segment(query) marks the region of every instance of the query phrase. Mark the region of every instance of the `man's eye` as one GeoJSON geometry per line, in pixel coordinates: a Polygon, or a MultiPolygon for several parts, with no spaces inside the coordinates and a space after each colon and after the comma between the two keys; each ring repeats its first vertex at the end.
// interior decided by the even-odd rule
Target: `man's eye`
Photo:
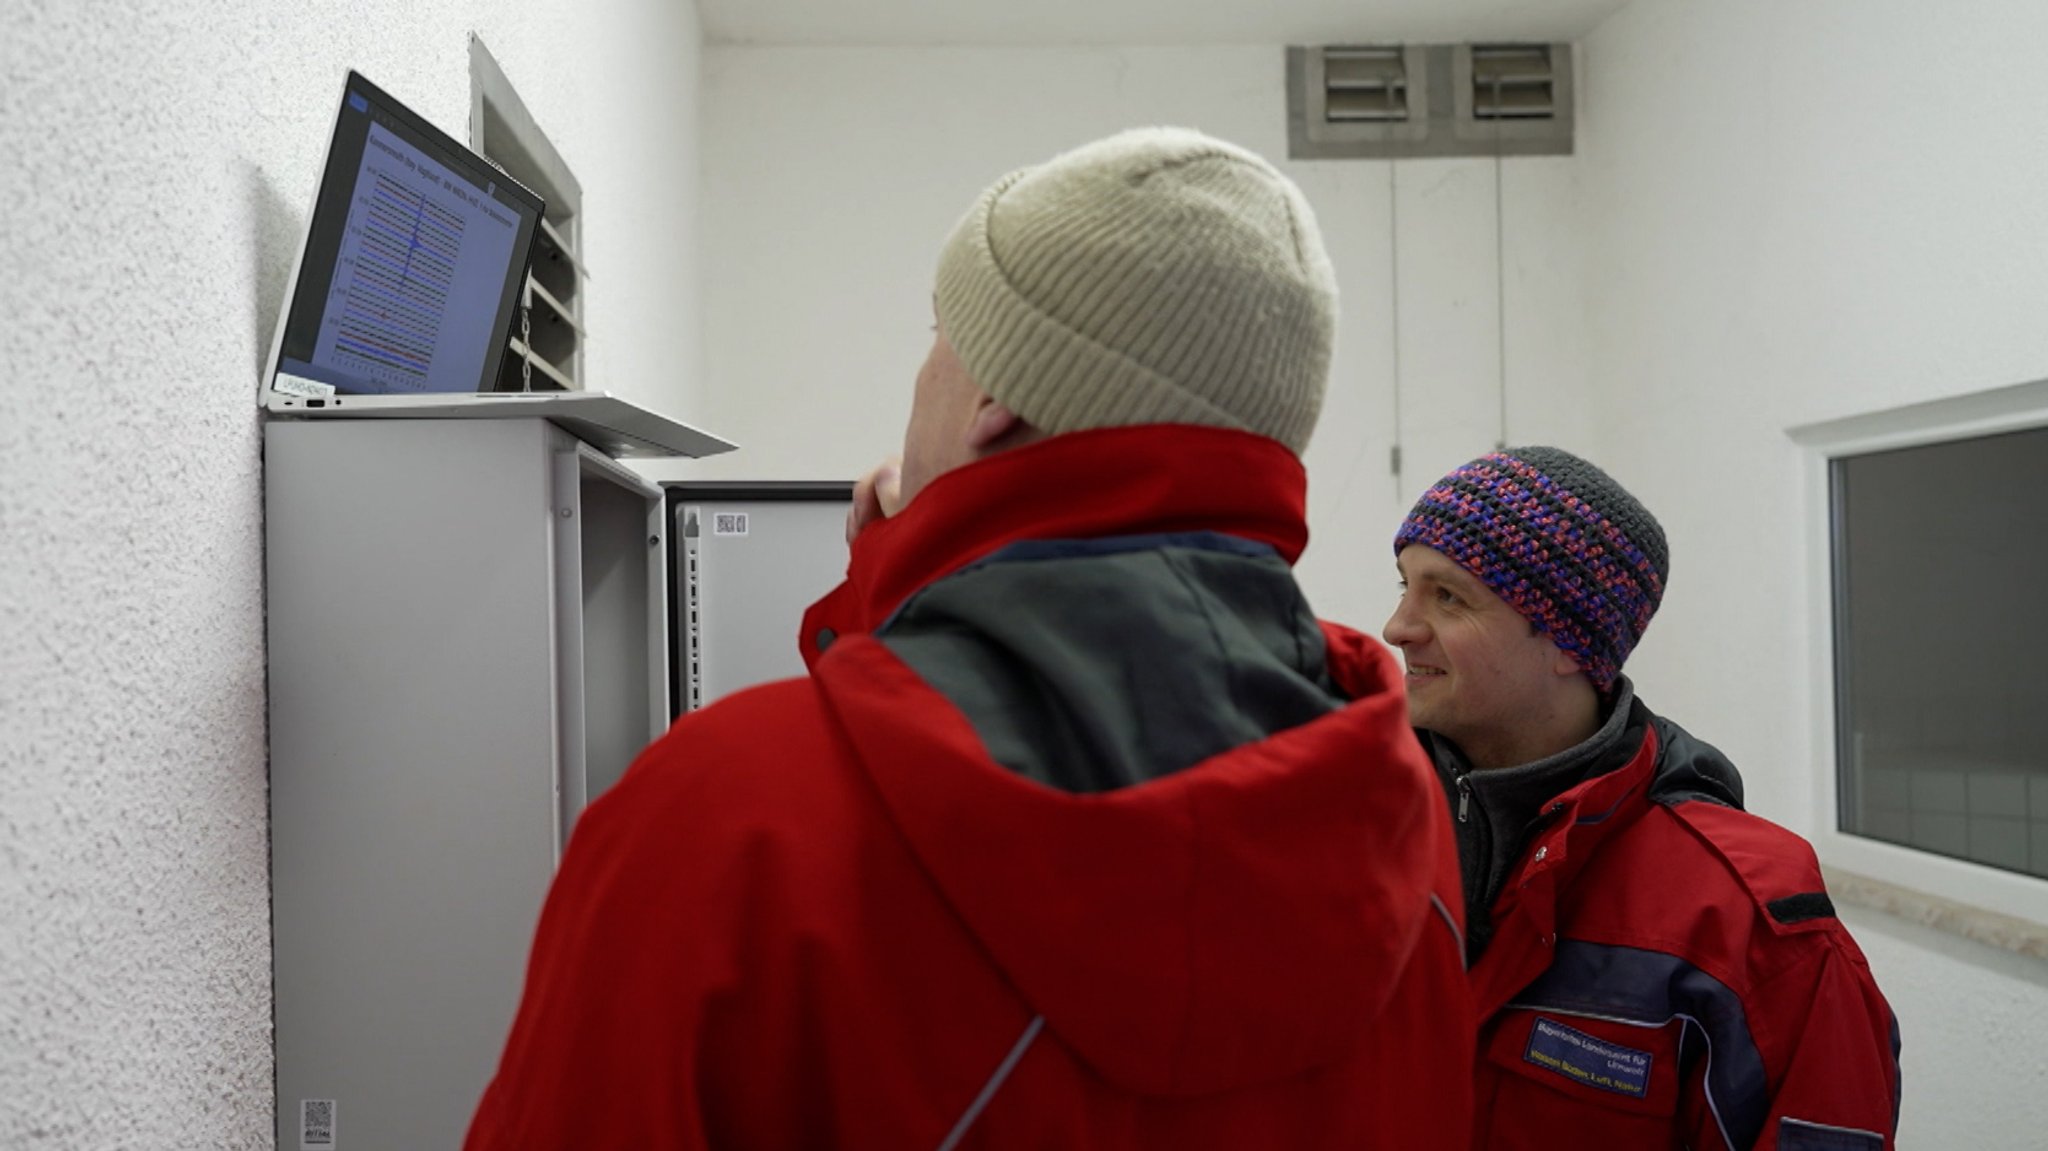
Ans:
{"type": "Polygon", "coordinates": [[[1449,606],[1456,606],[1463,603],[1456,594],[1446,589],[1439,588],[1436,593],[1436,597],[1439,603],[1449,606]]]}

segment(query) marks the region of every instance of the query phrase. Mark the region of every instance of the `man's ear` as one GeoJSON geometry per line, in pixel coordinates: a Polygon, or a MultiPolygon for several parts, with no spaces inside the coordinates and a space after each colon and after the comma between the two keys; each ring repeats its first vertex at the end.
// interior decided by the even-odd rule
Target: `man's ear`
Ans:
{"type": "Polygon", "coordinates": [[[978,453],[988,451],[1017,428],[1023,425],[1022,419],[1004,405],[984,393],[977,397],[976,407],[967,430],[966,439],[968,447],[978,453]]]}

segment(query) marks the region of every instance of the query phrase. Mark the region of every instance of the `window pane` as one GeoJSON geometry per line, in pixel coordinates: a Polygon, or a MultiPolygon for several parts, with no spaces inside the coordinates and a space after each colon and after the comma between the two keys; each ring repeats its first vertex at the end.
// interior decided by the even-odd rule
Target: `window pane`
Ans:
{"type": "Polygon", "coordinates": [[[2048,876],[2048,428],[1838,459],[1833,464],[1837,733],[1841,830],[2018,872],[2048,876]]]}

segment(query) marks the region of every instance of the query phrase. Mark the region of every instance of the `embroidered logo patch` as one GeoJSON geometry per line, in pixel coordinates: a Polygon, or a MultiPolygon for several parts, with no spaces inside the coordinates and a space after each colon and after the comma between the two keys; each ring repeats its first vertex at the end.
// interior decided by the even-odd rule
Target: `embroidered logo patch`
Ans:
{"type": "Polygon", "coordinates": [[[1641,1099],[1647,1094],[1652,1061],[1651,1054],[1614,1044],[1539,1016],[1535,1021],[1524,1055],[1525,1061],[1563,1076],[1581,1085],[1641,1099]]]}

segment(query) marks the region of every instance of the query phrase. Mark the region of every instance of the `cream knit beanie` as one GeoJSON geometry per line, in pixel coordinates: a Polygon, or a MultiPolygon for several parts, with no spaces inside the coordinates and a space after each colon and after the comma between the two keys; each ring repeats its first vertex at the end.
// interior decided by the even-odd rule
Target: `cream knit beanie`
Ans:
{"type": "Polygon", "coordinates": [[[1299,190],[1270,164],[1248,151],[1190,130],[1158,128],[1127,131],[1007,176],[984,193],[954,231],[940,258],[935,299],[941,328],[977,385],[1037,429],[1053,433],[1148,423],[1186,423],[1246,430],[1278,440],[1299,454],[1307,444],[1323,400],[1333,340],[1336,284],[1312,211],[1299,190]]]}

